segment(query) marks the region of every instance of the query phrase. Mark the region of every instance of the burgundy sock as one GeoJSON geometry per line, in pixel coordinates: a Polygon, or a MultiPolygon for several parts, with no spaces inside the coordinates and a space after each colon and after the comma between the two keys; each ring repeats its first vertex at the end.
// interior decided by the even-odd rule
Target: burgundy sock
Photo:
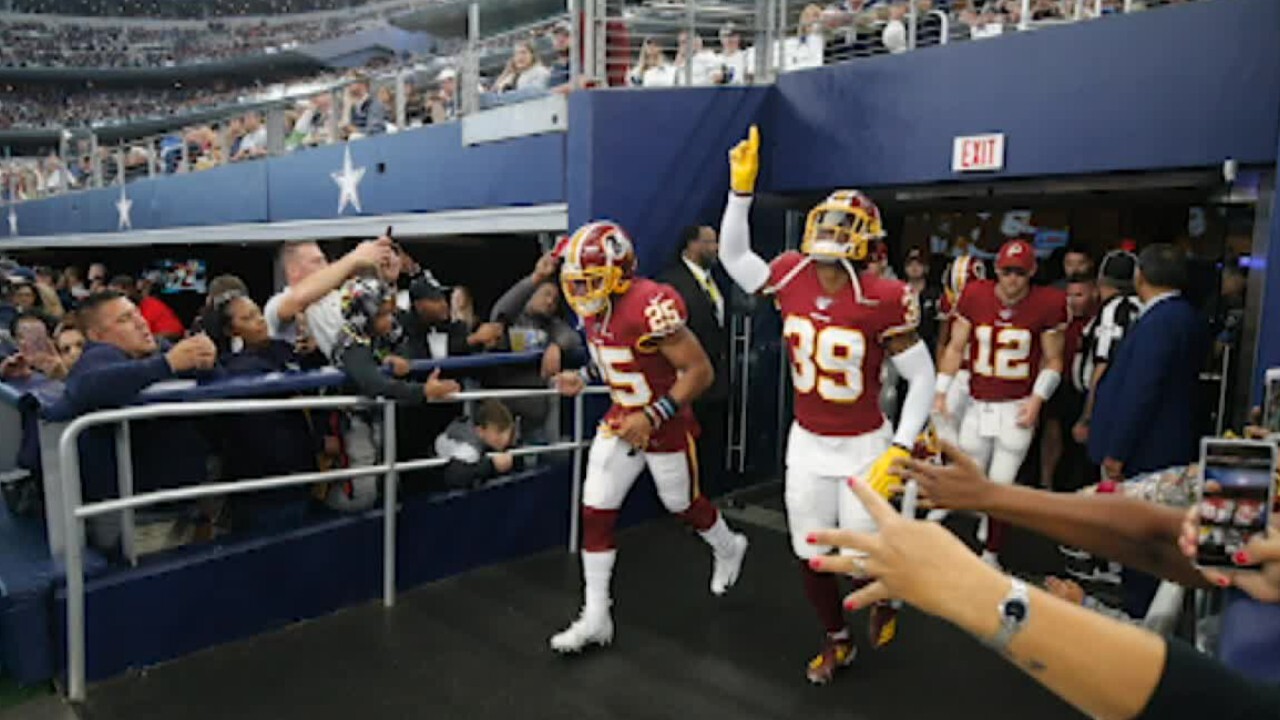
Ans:
{"type": "Polygon", "coordinates": [[[986,550],[998,555],[1001,551],[1003,547],[1006,527],[1005,523],[988,517],[988,529],[986,545],[986,550]]]}
{"type": "Polygon", "coordinates": [[[846,625],[843,615],[838,583],[834,575],[816,572],[809,567],[807,560],[801,560],[801,567],[805,595],[827,633],[833,634],[845,631],[846,625]]]}

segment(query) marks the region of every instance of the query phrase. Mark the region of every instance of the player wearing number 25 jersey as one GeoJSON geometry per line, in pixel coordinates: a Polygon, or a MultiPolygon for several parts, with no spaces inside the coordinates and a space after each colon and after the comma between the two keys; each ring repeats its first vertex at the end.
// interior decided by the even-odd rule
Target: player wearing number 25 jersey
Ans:
{"type": "MultiPolygon", "coordinates": [[[[635,258],[632,242],[621,227],[611,222],[592,222],[579,229],[556,250],[562,260],[561,283],[566,299],[581,318],[596,371],[610,389],[612,403],[591,445],[582,492],[582,557],[585,601],[579,618],[549,641],[556,652],[578,652],[590,644],[608,645],[613,637],[610,585],[616,554],[614,528],[619,508],[639,474],[648,467],[664,506],[694,528],[713,551],[712,593],[722,595],[736,582],[747,547],[747,538],[730,530],[714,505],[698,494],[694,442],[698,429],[688,404],[711,385],[715,372],[697,339],[686,327],[686,311],[681,297],[671,287],[634,276],[635,258]]],[[[580,393],[585,379],[574,372],[557,375],[557,384],[564,395],[580,393]]]]}
{"type": "MultiPolygon", "coordinates": [[[[899,481],[891,470],[893,461],[907,457],[928,420],[934,376],[932,356],[915,332],[920,318],[917,298],[907,285],[866,271],[873,244],[885,237],[876,205],[856,190],[837,190],[809,213],[800,253],[788,252],[767,263],[750,250],[749,210],[758,166],[759,133],[753,126],[748,137],[730,152],[732,191],[722,221],[719,253],[726,271],[745,291],[773,297],[782,315],[784,340],[790,355],[795,417],[789,435],[786,454],[785,499],[793,550],[800,559],[805,592],[826,633],[821,650],[808,664],[805,676],[816,685],[831,681],[838,668],[851,664],[856,651],[842,612],[839,589],[834,576],[813,572],[807,561],[832,549],[807,542],[812,531],[835,527],[875,533],[876,524],[845,483],[854,476],[887,496],[899,481]],[[909,385],[896,433],[879,406],[881,369],[887,357],[909,385]]],[[[892,639],[897,623],[890,605],[879,605],[871,611],[872,642],[878,647],[892,639]]]]}
{"type": "MultiPolygon", "coordinates": [[[[940,363],[934,407],[947,414],[946,398],[952,379],[966,356],[969,362],[971,403],[961,418],[959,435],[960,447],[985,469],[994,482],[1012,484],[1030,445],[1041,407],[1058,387],[1063,367],[1063,330],[1068,319],[1064,292],[1029,284],[1037,266],[1032,246],[1024,240],[1012,240],[1003,245],[996,260],[997,281],[978,280],[967,284],[956,307],[947,346],[940,363]]],[[[1002,540],[1001,526],[986,520],[987,561],[996,562],[1002,540]]]]}

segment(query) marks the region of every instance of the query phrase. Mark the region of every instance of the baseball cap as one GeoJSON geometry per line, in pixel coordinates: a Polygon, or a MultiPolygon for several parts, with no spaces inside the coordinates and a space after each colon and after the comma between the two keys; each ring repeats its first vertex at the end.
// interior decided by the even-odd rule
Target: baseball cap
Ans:
{"type": "Polygon", "coordinates": [[[1135,255],[1125,250],[1114,250],[1107,253],[1103,258],[1099,267],[1099,279],[1121,287],[1131,287],[1134,280],[1138,263],[1135,255]]]}
{"type": "Polygon", "coordinates": [[[718,32],[720,37],[725,37],[740,34],[736,24],[732,22],[725,22],[720,28],[718,32]]]}
{"type": "Polygon", "coordinates": [[[440,72],[437,77],[437,81],[442,81],[450,79],[455,79],[457,75],[456,71],[452,68],[446,68],[440,72]]]}
{"type": "Polygon", "coordinates": [[[1006,242],[1001,248],[997,257],[995,265],[997,270],[1005,268],[1019,268],[1029,273],[1034,270],[1036,263],[1034,248],[1030,243],[1022,239],[1015,239],[1006,242]]]}
{"type": "Polygon", "coordinates": [[[552,31],[556,33],[571,34],[572,29],[568,21],[561,20],[553,25],[552,31]]]}
{"type": "Polygon", "coordinates": [[[415,302],[421,300],[430,300],[437,301],[446,299],[443,287],[433,280],[428,278],[419,278],[412,283],[409,290],[409,294],[411,301],[415,302]]]}

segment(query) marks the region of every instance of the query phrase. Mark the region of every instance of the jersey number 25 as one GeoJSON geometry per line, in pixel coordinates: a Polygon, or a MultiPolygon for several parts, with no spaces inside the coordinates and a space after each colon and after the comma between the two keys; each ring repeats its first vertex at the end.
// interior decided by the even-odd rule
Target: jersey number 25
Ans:
{"type": "Polygon", "coordinates": [[[818,330],[809,318],[791,315],[784,321],[783,334],[791,349],[793,385],[797,393],[806,394],[816,391],[823,399],[834,402],[851,403],[859,399],[863,392],[863,362],[866,351],[866,342],[862,332],[849,328],[828,326],[818,330]]]}

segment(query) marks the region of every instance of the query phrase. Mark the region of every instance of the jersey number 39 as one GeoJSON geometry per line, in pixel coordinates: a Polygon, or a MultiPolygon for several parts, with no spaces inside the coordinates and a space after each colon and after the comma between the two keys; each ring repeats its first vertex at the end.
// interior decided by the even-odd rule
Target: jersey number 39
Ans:
{"type": "Polygon", "coordinates": [[[809,318],[791,315],[784,321],[783,334],[791,349],[793,385],[797,393],[806,394],[816,391],[823,399],[834,402],[853,403],[861,397],[864,388],[862,367],[866,351],[865,337],[861,332],[849,328],[828,326],[818,330],[809,318]]]}

